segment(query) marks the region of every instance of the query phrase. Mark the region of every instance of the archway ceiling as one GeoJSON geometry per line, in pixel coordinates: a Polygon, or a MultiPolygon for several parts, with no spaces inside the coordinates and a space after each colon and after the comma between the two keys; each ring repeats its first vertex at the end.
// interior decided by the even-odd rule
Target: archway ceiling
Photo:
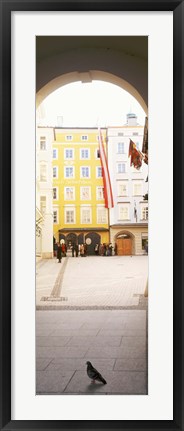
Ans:
{"type": "Polygon", "coordinates": [[[37,61],[39,62],[50,57],[57,55],[65,51],[82,48],[103,48],[117,50],[123,53],[140,58],[146,62],[147,62],[148,58],[148,39],[144,36],[62,36],[62,42],[61,40],[61,36],[37,36],[36,40],[37,44],[36,53],[37,61]],[[139,39],[139,43],[137,43],[137,39],[139,39]]]}

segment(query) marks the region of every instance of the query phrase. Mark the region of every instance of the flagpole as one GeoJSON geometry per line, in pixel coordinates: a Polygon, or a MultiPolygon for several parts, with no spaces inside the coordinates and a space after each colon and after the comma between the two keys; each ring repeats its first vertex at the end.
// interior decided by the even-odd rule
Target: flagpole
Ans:
{"type": "MultiPolygon", "coordinates": [[[[108,221],[109,235],[109,243],[111,242],[110,239],[110,208],[106,209],[108,210],[108,221]]],[[[107,161],[108,159],[108,142],[107,131],[107,127],[106,130],[106,149],[107,161]]]]}

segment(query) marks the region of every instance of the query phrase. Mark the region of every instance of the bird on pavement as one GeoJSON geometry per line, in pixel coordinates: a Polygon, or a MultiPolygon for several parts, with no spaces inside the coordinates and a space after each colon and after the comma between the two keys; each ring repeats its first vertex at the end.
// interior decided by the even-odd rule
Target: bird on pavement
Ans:
{"type": "Polygon", "coordinates": [[[87,374],[90,379],[92,379],[92,381],[94,384],[96,380],[103,383],[104,384],[106,384],[107,383],[100,373],[95,369],[91,363],[92,362],[87,361],[86,363],[87,367],[87,374]]]}

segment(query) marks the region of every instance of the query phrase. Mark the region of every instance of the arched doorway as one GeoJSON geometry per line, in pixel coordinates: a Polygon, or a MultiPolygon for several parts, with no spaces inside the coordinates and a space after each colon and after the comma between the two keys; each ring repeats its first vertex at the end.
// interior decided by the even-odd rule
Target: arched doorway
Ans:
{"type": "Polygon", "coordinates": [[[128,256],[133,254],[133,245],[134,247],[133,241],[133,237],[131,233],[127,232],[122,232],[124,233],[119,233],[116,238],[117,250],[117,255],[122,256],[128,256]]]}
{"type": "Polygon", "coordinates": [[[59,234],[59,242],[64,242],[65,244],[65,235],[64,235],[60,233],[59,234]]]}
{"type": "Polygon", "coordinates": [[[95,232],[90,232],[92,233],[88,233],[85,237],[85,241],[87,245],[87,254],[90,255],[95,255],[95,246],[96,244],[100,245],[100,236],[99,234],[95,232]]]}
{"type": "Polygon", "coordinates": [[[85,240],[85,236],[84,233],[80,233],[78,236],[78,243],[79,245],[84,244],[85,240]]]}
{"type": "Polygon", "coordinates": [[[78,81],[85,82],[91,82],[95,80],[105,81],[117,85],[125,90],[135,97],[147,115],[148,89],[148,41],[146,37],[138,37],[139,41],[137,44],[137,37],[128,36],[112,37],[93,36],[63,37],[44,37],[37,37],[37,65],[36,78],[37,96],[36,101],[37,107],[51,93],[60,87],[67,84],[78,81]]]}
{"type": "Polygon", "coordinates": [[[77,235],[74,233],[69,233],[66,237],[66,241],[67,249],[71,250],[69,249],[71,249],[71,245],[76,245],[77,243],[77,235]]]}

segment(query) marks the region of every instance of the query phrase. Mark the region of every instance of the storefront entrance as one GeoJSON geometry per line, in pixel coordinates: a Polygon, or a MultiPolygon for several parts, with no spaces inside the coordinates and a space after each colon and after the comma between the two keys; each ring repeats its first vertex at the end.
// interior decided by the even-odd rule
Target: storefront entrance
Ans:
{"type": "Polygon", "coordinates": [[[117,248],[117,255],[123,256],[128,255],[132,255],[132,239],[130,235],[126,234],[122,234],[121,236],[120,234],[116,240],[117,248]]]}

